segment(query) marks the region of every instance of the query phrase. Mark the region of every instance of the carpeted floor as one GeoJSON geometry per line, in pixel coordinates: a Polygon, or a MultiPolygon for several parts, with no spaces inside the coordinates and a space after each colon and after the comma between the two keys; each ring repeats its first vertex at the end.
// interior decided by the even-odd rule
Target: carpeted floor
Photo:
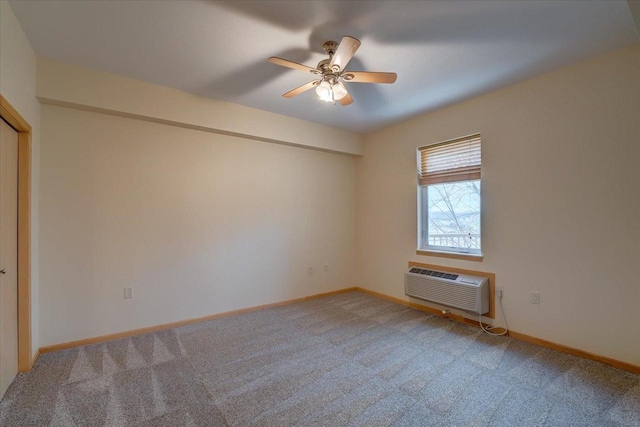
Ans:
{"type": "Polygon", "coordinates": [[[222,426],[226,425],[301,426],[629,426],[640,426],[640,377],[621,370],[512,339],[485,335],[478,329],[356,292],[342,294],[116,341],[41,355],[33,371],[19,376],[0,403],[0,426],[222,426]]]}

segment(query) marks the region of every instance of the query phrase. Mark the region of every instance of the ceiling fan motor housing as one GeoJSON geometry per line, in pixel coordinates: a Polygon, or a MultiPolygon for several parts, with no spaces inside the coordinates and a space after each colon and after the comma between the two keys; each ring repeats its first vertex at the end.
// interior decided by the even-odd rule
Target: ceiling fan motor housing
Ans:
{"type": "Polygon", "coordinates": [[[317,66],[317,69],[324,73],[330,71],[330,59],[325,59],[321,61],[320,61],[317,66]]]}

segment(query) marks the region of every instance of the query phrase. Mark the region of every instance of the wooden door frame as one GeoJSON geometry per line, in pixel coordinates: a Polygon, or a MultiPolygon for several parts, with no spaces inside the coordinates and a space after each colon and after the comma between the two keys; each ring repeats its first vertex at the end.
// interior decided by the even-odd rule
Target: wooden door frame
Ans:
{"type": "Polygon", "coordinates": [[[17,274],[18,284],[18,368],[21,373],[31,370],[34,361],[31,350],[32,346],[31,337],[31,139],[32,129],[28,122],[18,113],[0,93],[0,117],[18,131],[18,249],[18,270],[17,274]]]}

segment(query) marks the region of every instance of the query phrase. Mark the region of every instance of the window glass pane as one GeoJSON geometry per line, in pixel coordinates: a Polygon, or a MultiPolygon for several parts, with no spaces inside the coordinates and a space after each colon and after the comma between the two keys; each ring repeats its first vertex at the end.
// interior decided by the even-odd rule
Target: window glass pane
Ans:
{"type": "Polygon", "coordinates": [[[431,246],[450,247],[474,250],[480,250],[481,246],[480,235],[480,190],[481,184],[480,180],[428,185],[427,202],[428,217],[427,232],[427,245],[431,246]]]}

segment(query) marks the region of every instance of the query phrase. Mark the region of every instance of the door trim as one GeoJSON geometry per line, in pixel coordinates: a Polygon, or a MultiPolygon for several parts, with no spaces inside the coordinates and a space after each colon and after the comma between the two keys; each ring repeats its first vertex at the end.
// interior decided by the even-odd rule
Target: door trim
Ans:
{"type": "Polygon", "coordinates": [[[18,275],[18,368],[20,372],[30,371],[35,360],[32,356],[31,327],[31,139],[32,129],[28,122],[18,113],[4,97],[0,94],[0,117],[18,131],[18,275]]]}

